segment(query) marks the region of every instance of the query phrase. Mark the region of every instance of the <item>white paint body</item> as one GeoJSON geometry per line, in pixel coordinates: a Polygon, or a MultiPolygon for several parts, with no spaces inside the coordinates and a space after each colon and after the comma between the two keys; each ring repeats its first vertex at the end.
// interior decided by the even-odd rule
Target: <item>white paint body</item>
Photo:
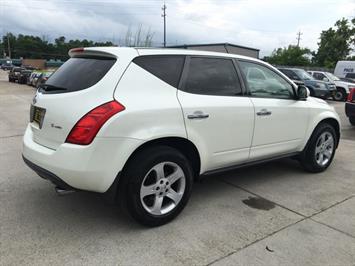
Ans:
{"type": "MultiPolygon", "coordinates": [[[[247,59],[236,55],[188,50],[146,49],[102,47],[100,48],[85,48],[85,52],[105,52],[117,57],[117,61],[101,81],[87,89],[75,92],[56,94],[44,94],[38,93],[36,105],[47,110],[42,129],[33,123],[29,123],[24,136],[23,145],[23,156],[28,160],[54,174],[71,186],[78,189],[100,192],[106,192],[133,152],[146,142],[157,139],[169,137],[176,137],[190,140],[198,150],[201,163],[200,174],[212,170],[248,162],[302,151],[318,123],[327,118],[333,118],[339,122],[338,116],[332,107],[322,100],[309,97],[306,101],[259,98],[212,96],[192,94],[176,89],[130,61],[140,55],[169,54],[219,56],[247,59]],[[115,99],[123,104],[126,109],[110,118],[103,126],[91,144],[84,146],[65,143],[65,139],[78,120],[95,107],[115,99]],[[186,116],[196,111],[201,111],[209,114],[209,118],[202,120],[189,120],[186,116]],[[273,112],[269,117],[258,117],[255,113],[265,108],[273,112]],[[51,127],[52,123],[61,126],[61,130],[51,127]]],[[[288,78],[276,69],[257,59],[246,58],[268,66],[290,82],[288,78]]]]}

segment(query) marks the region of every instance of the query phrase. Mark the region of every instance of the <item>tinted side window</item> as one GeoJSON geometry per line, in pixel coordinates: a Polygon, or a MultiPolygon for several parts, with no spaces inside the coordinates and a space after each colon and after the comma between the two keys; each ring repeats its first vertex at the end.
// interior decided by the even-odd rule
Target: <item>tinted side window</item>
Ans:
{"type": "Polygon", "coordinates": [[[242,92],[239,80],[232,60],[228,59],[212,58],[197,58],[192,57],[190,60],[190,64],[188,70],[185,86],[185,90],[190,93],[210,95],[230,96],[241,95],[242,92]]]}
{"type": "MultiPolygon", "coordinates": [[[[47,81],[46,85],[62,88],[61,92],[70,92],[82,90],[90,87],[94,85],[102,79],[113,65],[116,61],[116,59],[108,58],[98,58],[71,58],[64,63],[57,71],[53,73],[47,81]]],[[[48,91],[43,93],[55,93],[60,91],[48,91]]]]}
{"type": "Polygon", "coordinates": [[[133,62],[170,85],[177,88],[180,78],[184,63],[185,56],[179,55],[154,55],[150,56],[141,56],[134,59],[133,62]]]}
{"type": "Polygon", "coordinates": [[[248,62],[240,61],[241,70],[245,77],[251,96],[258,97],[272,98],[289,99],[293,99],[293,90],[291,85],[283,78],[275,72],[268,68],[259,64],[248,62]]]}

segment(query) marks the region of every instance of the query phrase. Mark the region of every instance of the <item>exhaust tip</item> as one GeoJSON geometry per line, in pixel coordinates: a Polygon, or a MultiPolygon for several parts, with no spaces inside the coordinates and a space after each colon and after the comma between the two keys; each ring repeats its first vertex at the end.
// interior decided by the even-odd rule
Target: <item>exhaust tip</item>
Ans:
{"type": "Polygon", "coordinates": [[[68,190],[61,188],[57,186],[56,185],[55,190],[57,194],[57,195],[62,196],[73,193],[76,191],[74,190],[68,190]]]}

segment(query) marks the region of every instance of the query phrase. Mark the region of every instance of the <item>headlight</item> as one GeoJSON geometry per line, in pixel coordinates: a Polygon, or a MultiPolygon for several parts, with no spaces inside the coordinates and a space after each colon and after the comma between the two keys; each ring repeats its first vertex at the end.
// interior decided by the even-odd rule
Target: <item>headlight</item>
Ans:
{"type": "Polygon", "coordinates": [[[324,88],[326,87],[325,84],[321,83],[316,83],[315,87],[318,88],[326,89],[324,88]]]}

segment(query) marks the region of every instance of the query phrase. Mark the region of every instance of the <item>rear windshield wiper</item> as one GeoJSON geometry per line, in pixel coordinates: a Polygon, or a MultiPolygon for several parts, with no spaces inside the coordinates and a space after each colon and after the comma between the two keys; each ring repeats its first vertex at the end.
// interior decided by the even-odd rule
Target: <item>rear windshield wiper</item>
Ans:
{"type": "Polygon", "coordinates": [[[43,84],[39,86],[39,89],[46,91],[65,91],[68,89],[66,88],[60,87],[48,84],[43,84]]]}

